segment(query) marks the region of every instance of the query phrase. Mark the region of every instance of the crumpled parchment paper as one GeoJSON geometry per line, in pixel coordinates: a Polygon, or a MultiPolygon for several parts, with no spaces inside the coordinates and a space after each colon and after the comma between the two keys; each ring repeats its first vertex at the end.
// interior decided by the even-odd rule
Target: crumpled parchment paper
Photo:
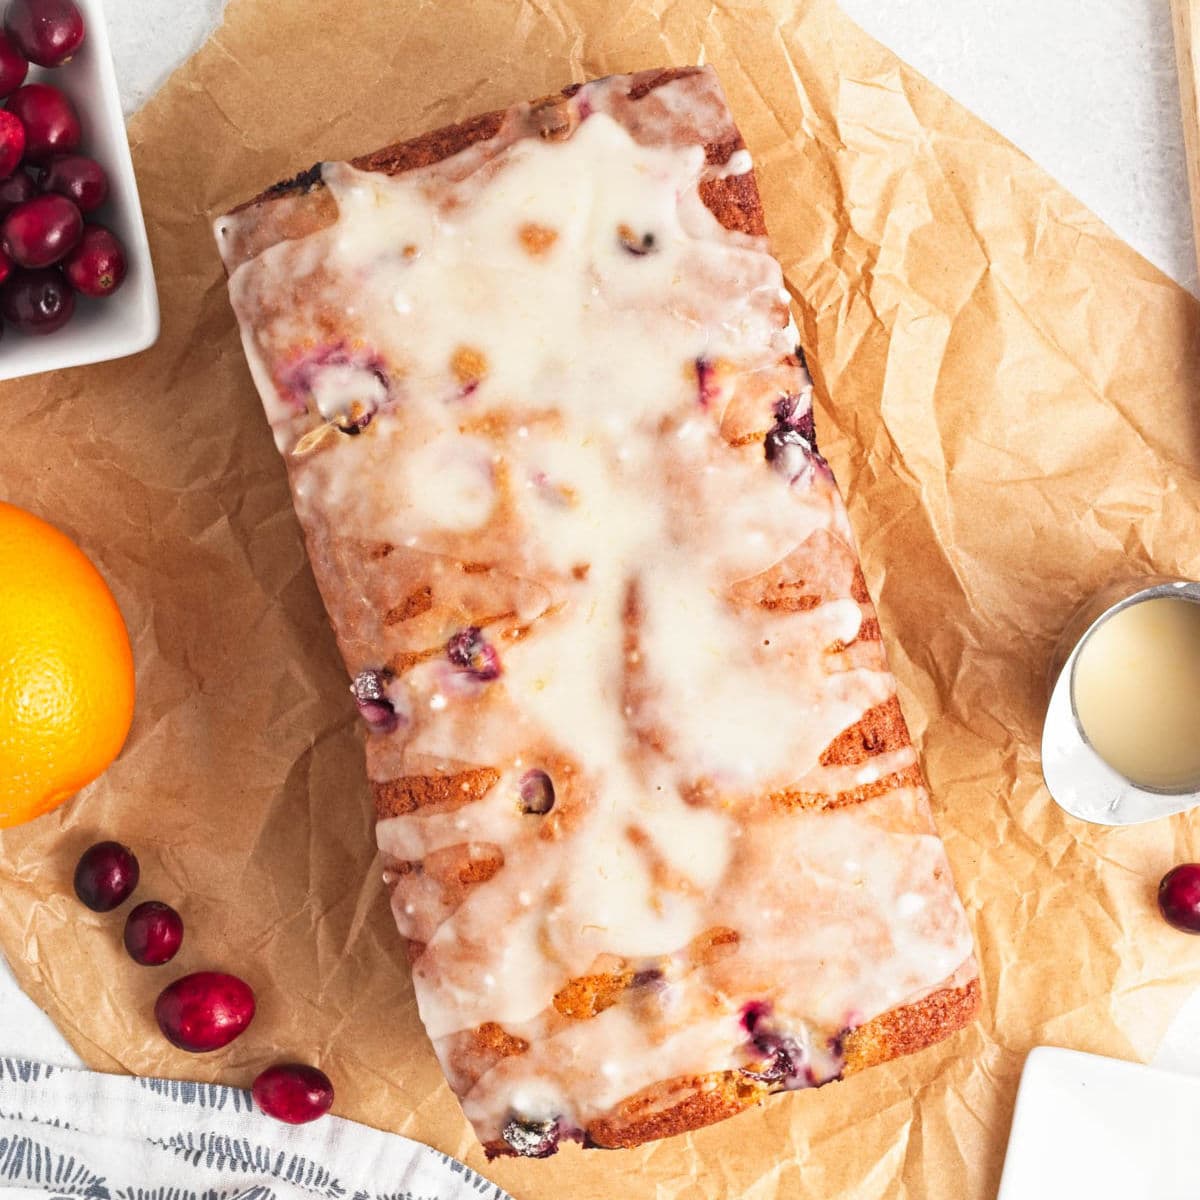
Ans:
{"type": "Polygon", "coordinates": [[[1200,946],[1167,928],[1154,911],[1155,882],[1177,860],[1200,857],[1200,823],[1183,816],[1132,830],[1082,826],[1055,808],[1040,781],[1037,748],[1053,643],[1075,606],[1111,579],[1146,572],[1200,576],[1200,305],[1123,244],[1018,151],[856,29],[829,0],[684,0],[640,6],[592,0],[473,0],[461,5],[350,0],[231,0],[224,26],[132,122],[131,133],[161,290],[163,338],[139,358],[4,385],[0,493],[67,528],[104,569],[129,621],[139,668],[139,707],[128,749],[104,778],[57,814],[0,836],[0,942],[19,979],[94,1067],[243,1084],[278,1056],[316,1060],[337,1082],[339,1113],[424,1140],[479,1167],[521,1200],[946,1197],[968,1200],[994,1195],[1018,1072],[1028,1047],[1041,1042],[1146,1059],[1182,998],[1200,982],[1200,946]],[[907,715],[923,754],[939,821],[978,940],[987,1008],[977,1026],[934,1049],[641,1151],[583,1154],[572,1146],[550,1161],[484,1163],[426,1042],[379,878],[354,709],[309,571],[278,459],[244,365],[208,223],[225,208],[320,158],[340,158],[592,75],[694,61],[715,62],[755,161],[775,249],[786,271],[819,390],[818,431],[847,498],[907,715]],[[120,948],[121,914],[91,915],[74,900],[69,881],[78,852],[101,835],[134,845],[144,866],[140,894],[178,905],[188,928],[177,962],[155,970],[133,967],[120,948]],[[261,1011],[249,1032],[224,1053],[199,1058],[169,1048],[152,1024],[152,998],[168,979],[201,966],[233,969],[257,987],[261,1011]]]}

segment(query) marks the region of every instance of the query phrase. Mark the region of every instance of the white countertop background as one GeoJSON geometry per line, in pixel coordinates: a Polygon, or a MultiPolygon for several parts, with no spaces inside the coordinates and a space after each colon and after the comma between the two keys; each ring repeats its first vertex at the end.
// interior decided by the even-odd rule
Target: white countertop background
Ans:
{"type": "MultiPolygon", "coordinates": [[[[843,8],[868,31],[1028,153],[1147,258],[1194,293],[1200,294],[1192,235],[1169,9],[1166,0],[1106,0],[1085,5],[1069,0],[842,0],[843,8]]],[[[218,24],[225,0],[107,0],[110,33],[126,113],[134,112],[218,24]]],[[[14,1055],[79,1066],[80,1060],[47,1018],[20,990],[0,957],[0,1055],[14,1055]]],[[[1160,1067],[1200,1074],[1200,991],[1177,1017],[1154,1061],[1160,1067]]]]}

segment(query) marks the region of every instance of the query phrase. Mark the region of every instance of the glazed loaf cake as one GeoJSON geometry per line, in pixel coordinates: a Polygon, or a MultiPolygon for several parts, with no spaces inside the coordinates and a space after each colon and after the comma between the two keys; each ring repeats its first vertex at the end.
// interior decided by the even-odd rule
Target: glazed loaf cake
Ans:
{"type": "Polygon", "coordinates": [[[269,190],[216,223],[248,362],[286,466],[312,564],[367,728],[366,753],[393,912],[409,947],[420,1014],[451,1084],[488,1152],[546,1157],[565,1140],[622,1148],[716,1122],[781,1091],[813,1087],[930,1044],[967,1024],[979,1005],[971,937],[928,806],[838,492],[814,437],[810,386],[778,264],[770,255],[751,160],[711,69],[676,69],[600,79],[343,163],[325,163],[269,190]]]}

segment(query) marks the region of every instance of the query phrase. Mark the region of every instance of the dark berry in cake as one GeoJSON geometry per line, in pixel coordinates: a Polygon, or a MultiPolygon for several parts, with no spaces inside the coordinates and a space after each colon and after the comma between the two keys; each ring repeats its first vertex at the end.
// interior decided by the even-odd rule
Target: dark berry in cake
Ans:
{"type": "Polygon", "coordinates": [[[765,436],[764,449],[766,460],[793,484],[816,470],[829,477],[829,465],[817,449],[813,416],[810,406],[800,411],[801,397],[789,395],[780,399],[774,406],[775,423],[765,436]]]}
{"type": "Polygon", "coordinates": [[[767,461],[774,463],[782,459],[788,452],[788,446],[800,447],[804,452],[810,449],[810,445],[797,429],[782,425],[775,425],[766,435],[764,446],[767,461]]]}
{"type": "Polygon", "coordinates": [[[770,1021],[773,1007],[769,1001],[752,1001],[744,1006],[741,1013],[741,1025],[748,1035],[749,1051],[756,1066],[739,1068],[744,1075],[759,1082],[792,1090],[816,1082],[809,1078],[806,1062],[807,1054],[794,1038],[773,1028],[770,1021]]]}
{"type": "MultiPolygon", "coordinates": [[[[343,433],[352,436],[359,434],[368,426],[380,407],[390,399],[390,383],[385,364],[378,355],[337,342],[304,351],[280,372],[278,382],[280,390],[299,412],[316,411],[343,433]],[[323,374],[334,369],[349,369],[358,386],[349,389],[337,411],[331,412],[328,403],[323,413],[317,398],[323,374]]],[[[344,376],[340,383],[346,387],[344,376]]]]}
{"type": "Polygon", "coordinates": [[[555,801],[555,791],[552,779],[544,770],[531,770],[523,776],[520,785],[520,805],[522,812],[532,815],[545,815],[553,808],[555,801]]]}
{"type": "Polygon", "coordinates": [[[649,987],[663,983],[664,977],[662,970],[658,968],[648,968],[635,973],[630,982],[630,986],[637,988],[649,987]]]}
{"type": "Polygon", "coordinates": [[[630,254],[636,257],[642,257],[655,251],[656,247],[656,237],[651,231],[638,235],[630,226],[622,224],[618,228],[618,239],[622,247],[630,254]]]}
{"type": "Polygon", "coordinates": [[[375,412],[357,404],[350,413],[340,414],[334,422],[340,432],[350,436],[354,436],[362,432],[369,424],[375,412]]]}
{"type": "Polygon", "coordinates": [[[716,398],[719,390],[716,367],[712,361],[704,357],[700,357],[695,360],[695,367],[698,390],[698,399],[701,407],[707,409],[716,398]]]}
{"type": "Polygon", "coordinates": [[[845,1041],[853,1031],[852,1027],[848,1026],[842,1029],[836,1034],[830,1037],[827,1042],[830,1053],[836,1058],[840,1060],[844,1060],[845,1054],[845,1041]]]}
{"type": "Polygon", "coordinates": [[[751,1001],[743,1007],[741,1015],[741,1023],[743,1028],[748,1034],[753,1035],[760,1022],[769,1017],[774,1008],[769,1001],[751,1001]]]}
{"type": "Polygon", "coordinates": [[[517,1155],[532,1158],[546,1158],[557,1151],[560,1134],[557,1120],[535,1121],[513,1116],[507,1121],[502,1130],[502,1137],[517,1155]]]}
{"type": "Polygon", "coordinates": [[[451,663],[467,672],[480,682],[489,682],[499,677],[502,669],[496,648],[484,639],[478,627],[468,626],[455,633],[447,642],[446,653],[451,663]]]}
{"type": "Polygon", "coordinates": [[[373,732],[389,733],[395,730],[399,724],[399,717],[393,704],[386,695],[386,686],[392,677],[389,671],[378,669],[367,669],[357,675],[350,687],[360,714],[373,732]]]}
{"type": "Polygon", "coordinates": [[[743,1074],[760,1082],[773,1085],[780,1084],[795,1087],[800,1079],[809,1082],[802,1064],[800,1049],[792,1039],[776,1035],[758,1035],[753,1040],[756,1055],[760,1055],[764,1066],[759,1070],[740,1068],[743,1074]]]}

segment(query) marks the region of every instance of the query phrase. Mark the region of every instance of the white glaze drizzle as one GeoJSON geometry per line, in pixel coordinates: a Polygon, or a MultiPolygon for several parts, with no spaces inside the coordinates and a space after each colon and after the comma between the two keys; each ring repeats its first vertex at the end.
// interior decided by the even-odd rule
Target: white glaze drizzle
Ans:
{"type": "Polygon", "coordinates": [[[761,439],[784,378],[806,412],[812,391],[802,370],[778,366],[794,345],[779,269],[761,240],[724,230],[700,200],[697,184],[750,171],[745,150],[716,165],[692,139],[720,141],[733,131],[714,77],[707,73],[662,86],[637,141],[618,120],[620,79],[585,86],[571,103],[586,116],[566,141],[524,139],[391,178],[327,163],[323,176],[339,215],[327,230],[270,248],[232,274],[231,290],[256,384],[290,469],[297,507],[351,672],[380,667],[396,649],[366,582],[340,577],[359,568],[353,547],[391,543],[393,571],[443,593],[467,559],[500,562],[491,586],[514,610],[483,635],[499,642],[501,678],[479,683],[435,653],[409,665],[387,688],[402,721],[394,735],[372,735],[368,758],[374,779],[491,766],[501,775],[487,795],[460,809],[416,812],[379,823],[379,846],[392,862],[421,862],[436,853],[503,854],[502,868],[448,908],[428,875],[390,876],[399,929],[426,946],[413,967],[421,1015],[450,1074],[455,1036],[491,1021],[531,1044],[459,1088],[481,1138],[495,1139],[510,1113],[582,1127],[623,1098],[660,1080],[746,1065],[743,1006],[765,1000],[777,1025],[808,1046],[822,1077],[837,1070],[824,1039],[942,985],[970,960],[970,936],[921,792],[899,786],[848,811],[809,813],[763,807],[761,796],[794,786],[834,795],[902,772],[916,761],[907,747],[846,767],[819,763],[824,747],[895,691],[882,660],[841,661],[870,610],[844,595],[803,611],[773,612],[730,604],[730,588],[775,567],[814,534],[850,535],[836,490],[818,471],[793,485],[764,462],[761,439]],[[553,999],[565,983],[606,963],[669,962],[666,986],[584,1020],[554,1021],[553,999]],[[525,771],[569,762],[570,813],[554,840],[515,802],[525,771]],[[722,418],[760,374],[764,380],[757,438],[737,447],[722,436],[722,418]],[[737,951],[699,968],[682,960],[687,943],[720,925],[738,931],[737,951]],[[364,433],[309,448],[314,422],[335,420],[357,400],[373,413],[364,433]],[[335,352],[312,346],[314,314],[333,311],[346,331],[335,352]],[[689,803],[688,788],[699,781],[716,790],[717,803],[689,803]],[[297,403],[296,354],[309,354],[297,403]]]}

